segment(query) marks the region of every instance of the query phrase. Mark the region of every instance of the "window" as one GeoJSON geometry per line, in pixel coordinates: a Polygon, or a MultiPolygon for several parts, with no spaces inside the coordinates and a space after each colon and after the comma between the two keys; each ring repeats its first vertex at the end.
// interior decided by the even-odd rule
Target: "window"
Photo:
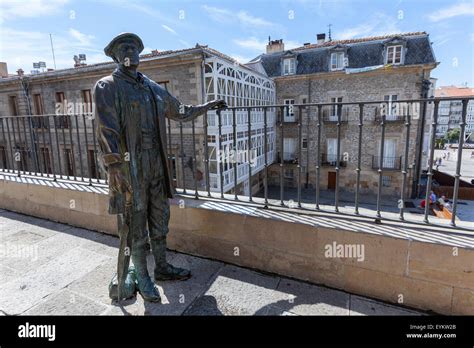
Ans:
{"type": "Polygon", "coordinates": [[[74,176],[74,158],[72,152],[72,150],[70,149],[65,148],[64,150],[64,154],[66,170],[66,174],[69,176],[74,176]]]}
{"type": "Polygon", "coordinates": [[[9,99],[10,108],[10,112],[12,116],[18,116],[19,114],[18,110],[17,97],[15,96],[10,96],[9,99]]]}
{"type": "Polygon", "coordinates": [[[382,176],[382,186],[385,187],[390,187],[391,185],[391,176],[387,176],[386,175],[382,176]]]}
{"type": "Polygon", "coordinates": [[[44,171],[43,173],[50,174],[52,174],[51,163],[51,159],[50,155],[49,148],[45,147],[41,147],[40,150],[43,167],[44,171]]]}
{"type": "Polygon", "coordinates": [[[307,149],[308,147],[308,143],[307,138],[303,138],[302,141],[302,149],[307,149]]]}
{"type": "Polygon", "coordinates": [[[7,169],[7,155],[5,146],[0,146],[0,162],[2,166],[2,169],[7,169]]]}
{"type": "Polygon", "coordinates": [[[402,48],[401,44],[396,46],[391,46],[387,47],[387,55],[386,64],[401,64],[402,62],[402,48]]]}
{"type": "Polygon", "coordinates": [[[398,162],[397,164],[396,151],[396,140],[394,139],[385,139],[384,144],[384,153],[383,164],[383,168],[394,169],[396,169],[398,162]]]}
{"type": "Polygon", "coordinates": [[[293,105],[295,104],[295,100],[293,99],[285,99],[284,102],[285,105],[288,105],[288,107],[285,107],[284,116],[284,122],[294,122],[295,120],[294,108],[293,105]]]}
{"type": "MultiPolygon", "coordinates": [[[[33,97],[35,113],[35,115],[42,115],[44,114],[43,109],[43,105],[42,98],[40,94],[34,94],[33,97]]],[[[48,128],[47,125],[47,120],[43,117],[33,117],[33,127],[36,128],[48,128]]]]}
{"type": "Polygon", "coordinates": [[[284,71],[283,75],[290,75],[295,74],[296,70],[296,62],[295,58],[286,58],[288,59],[284,59],[283,64],[284,71]]]}
{"type": "Polygon", "coordinates": [[[333,52],[335,53],[331,53],[331,70],[340,70],[344,68],[344,52],[333,52]]]}
{"type": "Polygon", "coordinates": [[[35,113],[37,115],[43,115],[43,106],[42,99],[40,94],[34,94],[33,97],[34,101],[35,113]]]}
{"type": "Polygon", "coordinates": [[[392,119],[396,118],[396,103],[393,102],[397,101],[397,95],[385,95],[383,100],[388,102],[386,105],[387,109],[386,110],[386,119],[392,119]]]}
{"type": "Polygon", "coordinates": [[[283,160],[286,161],[291,161],[296,159],[296,145],[297,143],[295,138],[284,138],[283,160]]]}
{"type": "Polygon", "coordinates": [[[89,90],[84,90],[83,89],[82,94],[84,105],[84,112],[87,113],[91,113],[92,111],[92,102],[91,91],[89,90]]]}
{"type": "MultiPolygon", "coordinates": [[[[56,92],[56,113],[61,115],[62,114],[66,114],[67,110],[67,106],[64,104],[66,103],[65,96],[63,92],[56,92]]],[[[56,127],[59,128],[69,128],[69,122],[68,117],[63,115],[64,116],[59,116],[55,119],[56,127]]]]}
{"type": "Polygon", "coordinates": [[[335,138],[328,138],[327,141],[327,162],[334,164],[336,163],[337,155],[337,139],[335,138]]]}
{"type": "MultiPolygon", "coordinates": [[[[338,111],[339,113],[342,106],[334,105],[332,105],[331,108],[331,113],[329,117],[330,120],[333,121],[337,121],[338,117],[338,111]]],[[[336,98],[331,98],[331,103],[342,103],[343,99],[343,97],[334,97],[336,98]]]]}
{"type": "Polygon", "coordinates": [[[294,173],[293,168],[285,168],[284,171],[284,177],[287,179],[293,179],[294,177],[294,173]]]}

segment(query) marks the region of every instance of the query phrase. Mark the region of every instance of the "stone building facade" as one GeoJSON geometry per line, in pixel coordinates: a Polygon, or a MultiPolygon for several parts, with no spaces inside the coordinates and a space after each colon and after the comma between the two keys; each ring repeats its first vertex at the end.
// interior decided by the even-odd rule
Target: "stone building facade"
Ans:
{"type": "MultiPolygon", "coordinates": [[[[268,47],[269,53],[260,55],[251,62],[255,65],[260,64],[276,84],[277,103],[288,105],[279,115],[277,127],[277,149],[279,158],[283,163],[283,178],[285,186],[297,187],[299,178],[303,187],[316,187],[318,151],[321,157],[319,188],[331,190],[335,188],[337,169],[340,190],[354,192],[356,184],[356,172],[358,160],[359,128],[359,102],[387,101],[364,106],[362,135],[360,193],[374,194],[378,189],[381,137],[381,115],[386,115],[382,175],[383,195],[400,195],[406,138],[409,142],[408,159],[408,182],[413,183],[417,157],[416,153],[420,146],[419,136],[423,106],[418,103],[396,103],[397,100],[421,98],[429,80],[431,71],[437,65],[427,33],[412,33],[408,34],[339,41],[324,41],[324,35],[318,36],[320,42],[285,51],[281,42],[277,41],[280,50],[275,51],[272,40],[268,47]],[[317,107],[294,108],[291,113],[291,105],[310,103],[339,103],[355,103],[348,105],[328,105],[321,108],[321,136],[318,141],[318,130],[317,107]],[[406,134],[405,117],[409,113],[411,117],[410,134],[406,134]],[[339,148],[340,158],[337,166],[338,126],[340,137],[339,148]],[[342,122],[337,126],[338,113],[342,122]],[[301,137],[298,129],[301,123],[301,137]]],[[[276,163],[271,166],[269,182],[279,186],[282,166],[276,163]]],[[[412,186],[407,184],[406,194],[410,194],[412,186]]]]}
{"type": "MultiPolygon", "coordinates": [[[[111,73],[115,67],[115,63],[101,63],[31,75],[12,76],[0,79],[0,116],[12,116],[2,119],[0,134],[0,163],[3,169],[59,175],[76,180],[93,181],[105,178],[105,172],[99,167],[96,156],[97,150],[94,131],[93,101],[92,90],[97,80],[111,73]],[[43,115],[30,118],[20,117],[27,115],[43,115]],[[58,109],[58,103],[64,105],[64,109],[58,109]]],[[[165,87],[184,104],[200,104],[215,98],[224,98],[231,105],[266,105],[275,103],[274,83],[263,74],[237,63],[231,58],[206,46],[198,46],[194,48],[175,51],[152,52],[141,56],[140,71],[165,87]],[[231,75],[224,80],[236,87],[222,90],[218,86],[226,72],[231,75]],[[251,88],[261,92],[256,96],[247,91],[251,88]],[[249,87],[244,92],[243,86],[249,87]],[[225,73],[221,67],[226,67],[225,73]],[[242,81],[236,81],[243,76],[242,81]]],[[[224,148],[228,144],[220,144],[215,112],[208,112],[207,140],[203,116],[192,122],[181,123],[167,120],[169,164],[173,167],[175,186],[202,190],[206,189],[205,160],[205,143],[211,147],[224,148]]],[[[248,182],[248,173],[240,173],[236,187],[233,178],[227,178],[226,192],[235,192],[242,194],[251,189],[244,184],[248,182]]],[[[220,166],[214,166],[210,161],[210,191],[220,191],[220,181],[215,178],[219,176],[220,166]]],[[[262,165],[252,171],[252,192],[258,190],[263,180],[262,165]]],[[[252,131],[261,133],[261,123],[252,125],[252,131]]],[[[238,126],[247,128],[246,119],[238,126]]],[[[273,150],[268,156],[274,157],[273,150]]],[[[230,163],[223,163],[228,168],[230,163]]]]}

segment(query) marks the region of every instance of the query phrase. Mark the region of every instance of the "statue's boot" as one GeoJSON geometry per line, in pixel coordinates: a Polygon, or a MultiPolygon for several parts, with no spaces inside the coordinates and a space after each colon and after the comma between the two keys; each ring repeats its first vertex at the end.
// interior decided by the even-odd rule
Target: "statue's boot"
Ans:
{"type": "Polygon", "coordinates": [[[144,300],[150,302],[159,302],[161,299],[158,290],[156,286],[150,277],[147,269],[146,254],[144,248],[141,248],[141,250],[132,251],[132,260],[135,267],[135,271],[137,283],[137,287],[144,300]]]}
{"type": "Polygon", "coordinates": [[[150,238],[151,246],[153,254],[155,260],[155,264],[154,277],[155,281],[174,280],[185,280],[191,277],[191,272],[185,269],[174,266],[166,262],[166,237],[161,237],[157,238],[150,238]]]}

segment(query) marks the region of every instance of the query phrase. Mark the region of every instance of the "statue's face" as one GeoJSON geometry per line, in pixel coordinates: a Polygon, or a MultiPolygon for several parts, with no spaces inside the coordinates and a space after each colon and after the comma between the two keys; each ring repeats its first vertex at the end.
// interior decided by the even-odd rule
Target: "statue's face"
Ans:
{"type": "Polygon", "coordinates": [[[115,56],[120,63],[127,67],[137,67],[139,64],[139,50],[135,43],[131,40],[126,40],[119,44],[115,52],[115,56]]]}

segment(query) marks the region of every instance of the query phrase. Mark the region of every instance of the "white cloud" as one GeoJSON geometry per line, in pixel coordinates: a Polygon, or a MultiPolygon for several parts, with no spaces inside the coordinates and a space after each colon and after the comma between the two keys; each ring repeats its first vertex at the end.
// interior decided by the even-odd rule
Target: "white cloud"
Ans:
{"type": "Polygon", "coordinates": [[[82,33],[75,29],[71,28],[69,30],[69,34],[75,39],[78,41],[79,45],[84,46],[90,46],[91,44],[91,40],[95,39],[93,35],[89,35],[82,33]]]}
{"type": "Polygon", "coordinates": [[[238,20],[245,26],[260,27],[266,27],[273,26],[273,23],[270,22],[262,18],[249,15],[247,12],[243,11],[238,11],[237,16],[238,20]]]}
{"type": "Polygon", "coordinates": [[[233,40],[235,44],[243,48],[248,49],[259,51],[263,51],[266,47],[267,41],[263,40],[259,40],[255,37],[249,37],[251,38],[243,39],[237,39],[233,40]]]}
{"type": "Polygon", "coordinates": [[[55,14],[59,12],[66,3],[68,3],[68,0],[34,0],[30,1],[14,0],[0,0],[0,23],[18,18],[26,18],[41,17],[55,14]]]}
{"type": "Polygon", "coordinates": [[[471,2],[462,2],[440,9],[429,14],[428,17],[431,21],[436,22],[446,19],[463,15],[474,15],[474,4],[471,2]]]}
{"type": "Polygon", "coordinates": [[[249,61],[254,58],[245,57],[237,54],[232,54],[231,57],[237,61],[242,64],[249,62],[249,61]]]}
{"type": "Polygon", "coordinates": [[[168,26],[163,24],[162,26],[161,24],[162,28],[163,28],[167,31],[175,35],[178,35],[177,32],[168,26]]]}
{"type": "Polygon", "coordinates": [[[227,10],[205,5],[202,6],[202,7],[212,19],[218,22],[222,23],[226,23],[233,17],[231,12],[227,10]]]}
{"type": "Polygon", "coordinates": [[[202,7],[209,16],[212,19],[220,23],[226,24],[231,22],[238,21],[242,26],[254,28],[258,27],[261,28],[265,28],[274,26],[275,24],[263,18],[250,15],[245,11],[239,11],[235,13],[229,10],[210,6],[204,5],[202,7]]]}
{"type": "Polygon", "coordinates": [[[377,36],[393,34],[402,32],[397,25],[397,21],[396,19],[386,15],[383,13],[378,12],[373,15],[365,22],[353,27],[344,30],[340,32],[336,32],[333,37],[338,40],[343,40],[367,36],[377,36]]]}
{"type": "MultiPolygon", "coordinates": [[[[33,69],[32,62],[45,61],[49,69],[54,67],[51,50],[49,33],[34,31],[21,31],[3,26],[0,31],[1,38],[0,57],[0,61],[7,62],[9,72],[12,73],[21,67],[28,73],[33,69]]],[[[55,53],[56,66],[58,69],[63,68],[70,68],[74,66],[73,56],[82,53],[87,54],[87,63],[91,64],[101,62],[110,61],[110,58],[106,57],[102,50],[92,46],[88,39],[89,35],[85,35],[86,39],[81,35],[76,34],[75,40],[71,40],[71,31],[53,34],[53,42],[55,53]]]]}

